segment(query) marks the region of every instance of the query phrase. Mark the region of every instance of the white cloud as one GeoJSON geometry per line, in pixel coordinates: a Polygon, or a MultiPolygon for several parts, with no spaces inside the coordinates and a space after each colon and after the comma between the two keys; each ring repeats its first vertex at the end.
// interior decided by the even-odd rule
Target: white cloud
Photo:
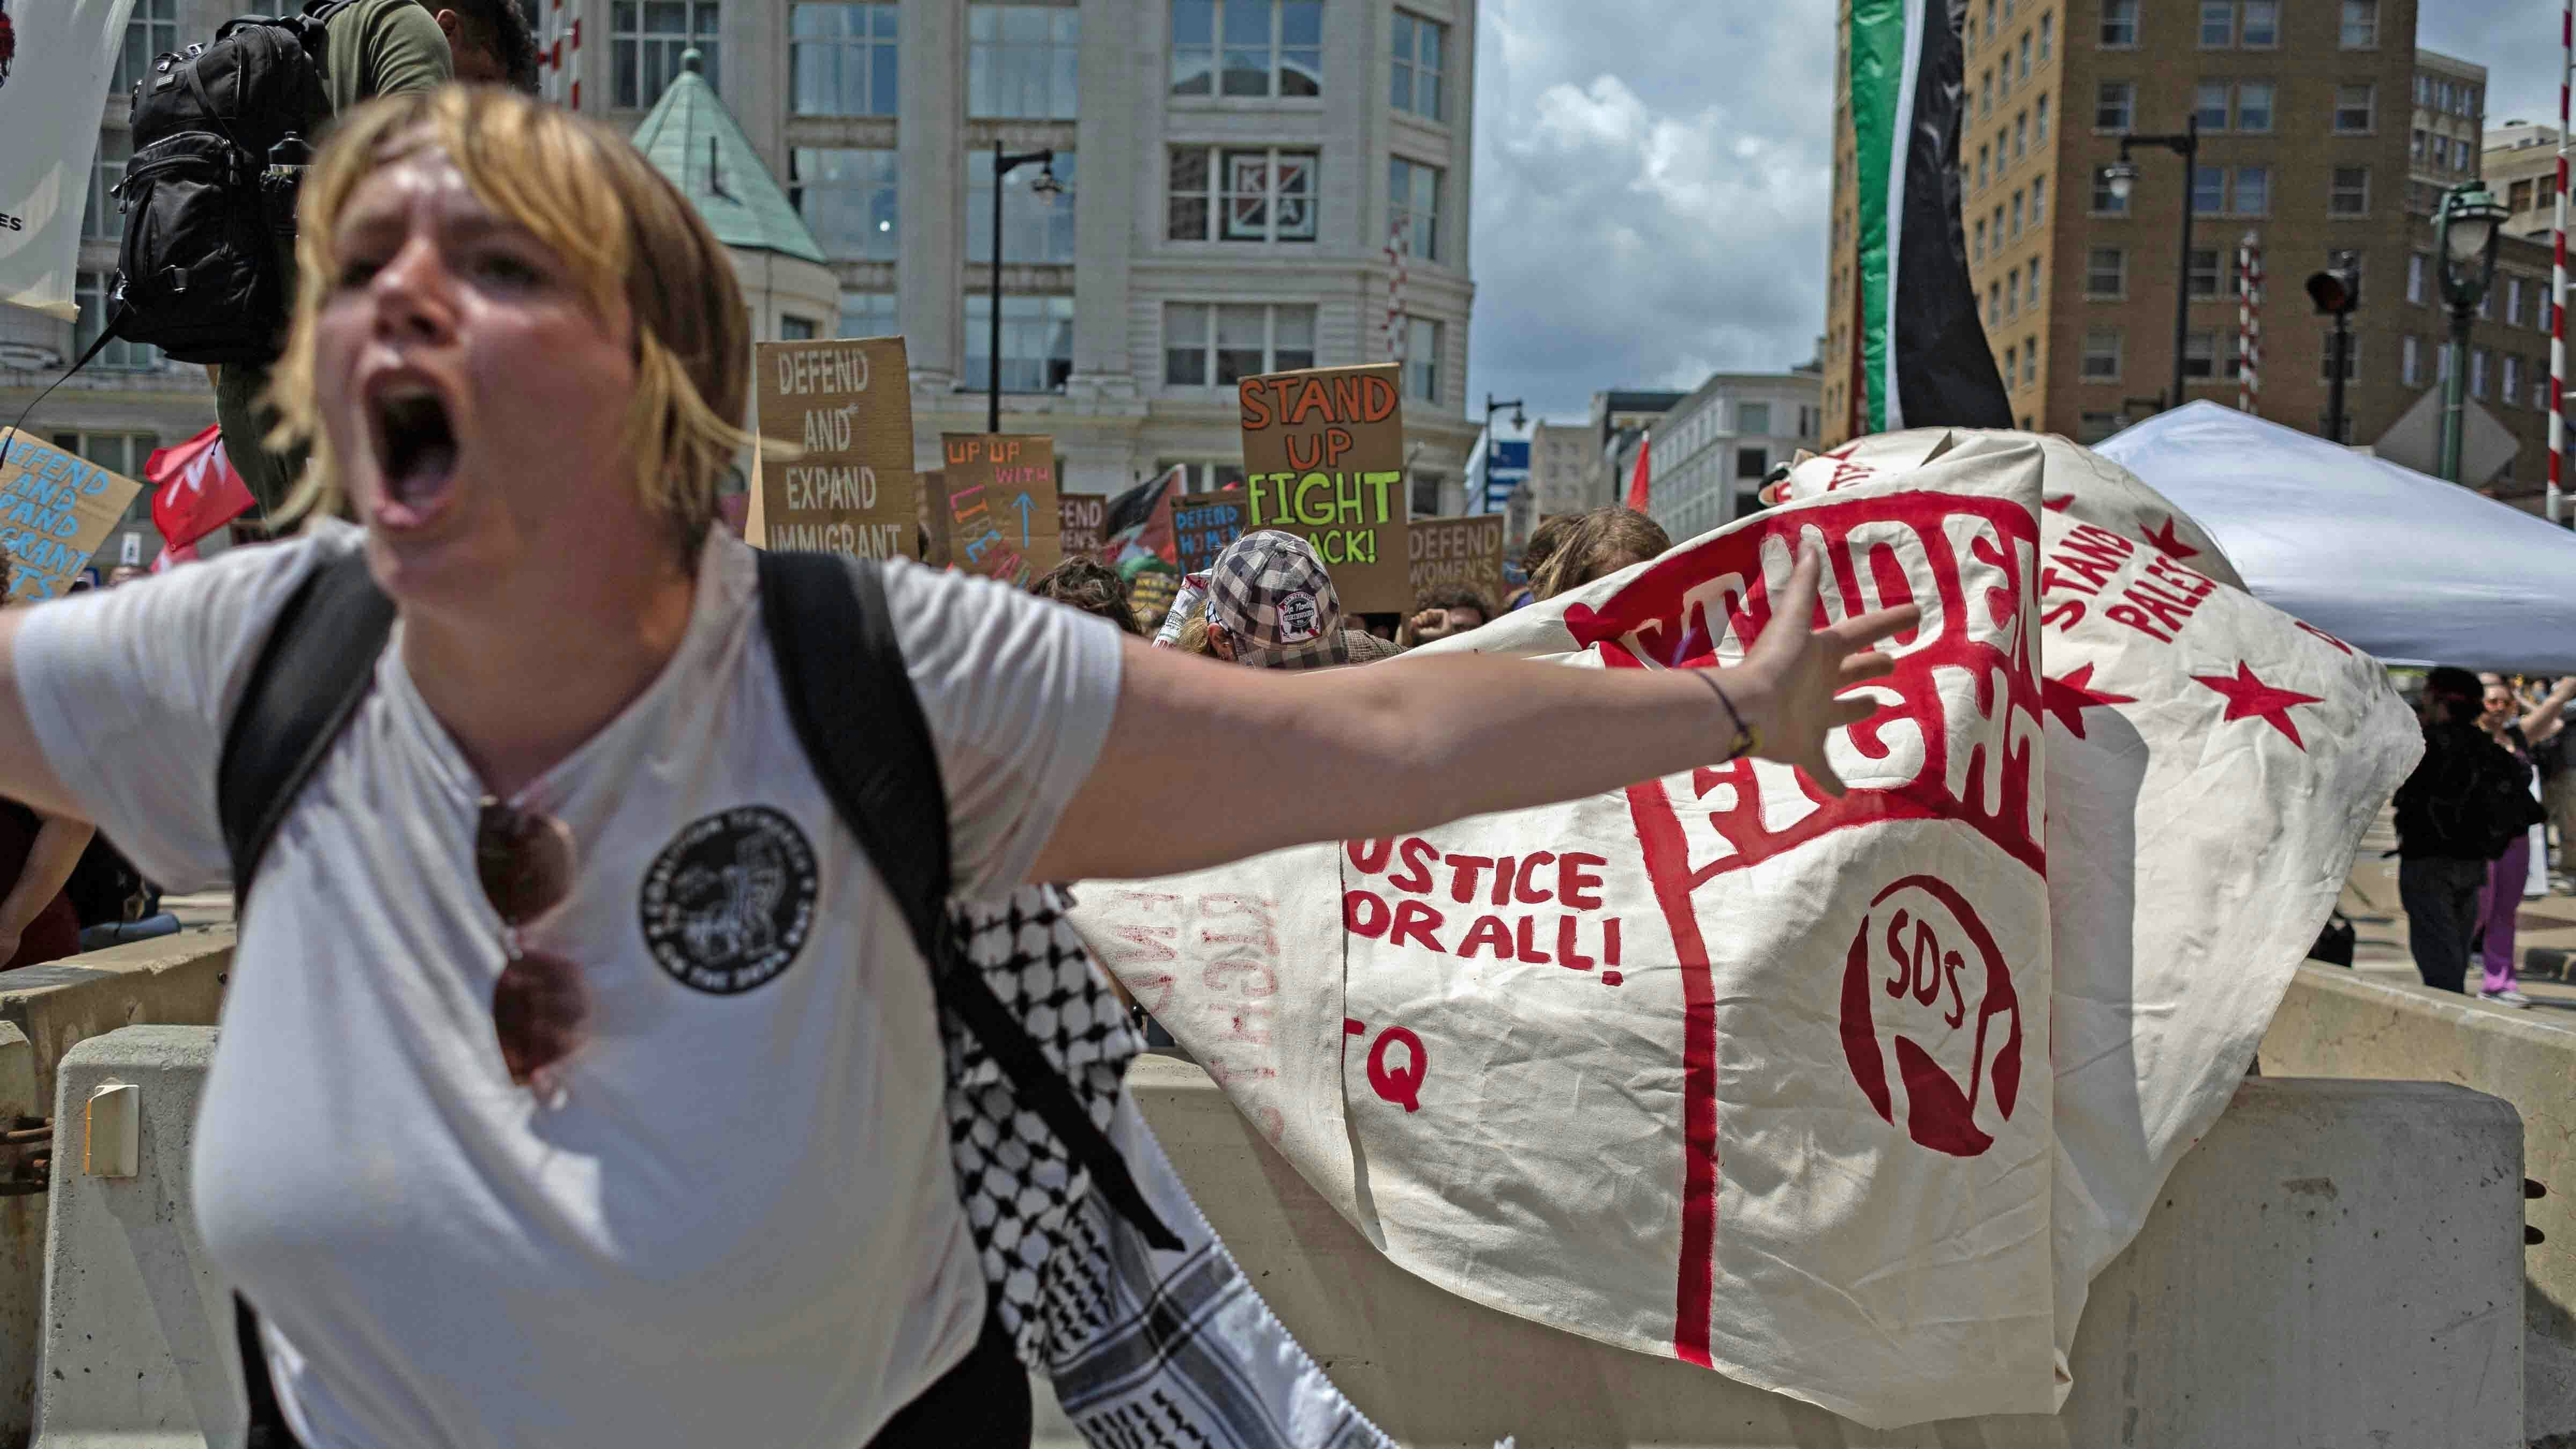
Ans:
{"type": "Polygon", "coordinates": [[[1690,388],[1714,370],[1774,370],[1807,359],[1822,326],[1831,125],[1832,11],[1818,0],[1771,6],[1606,0],[1568,6],[1548,0],[1486,0],[1478,85],[1474,268],[1479,286],[1471,384],[1557,417],[1581,416],[1592,391],[1616,386],[1690,388]]]}

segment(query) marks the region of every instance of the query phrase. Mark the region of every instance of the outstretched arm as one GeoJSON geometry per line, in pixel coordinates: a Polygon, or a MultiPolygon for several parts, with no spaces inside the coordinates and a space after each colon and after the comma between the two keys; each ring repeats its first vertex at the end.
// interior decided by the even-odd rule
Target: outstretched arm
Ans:
{"type": "Polygon", "coordinates": [[[2534,745],[2542,743],[2558,734],[2565,727],[2564,710],[2571,700],[2576,700],[2576,674],[2560,677],[2549,695],[2521,719],[2520,726],[2527,740],[2534,745]]]}
{"type": "Polygon", "coordinates": [[[1823,752],[1828,731],[1866,719],[1878,706],[1836,694],[1891,672],[1893,661],[1870,647],[1915,622],[1911,605],[1810,630],[1820,565],[1808,551],[1777,601],[1772,622],[1739,667],[1721,670],[1582,670],[1474,654],[1304,675],[1241,668],[1133,645],[1127,649],[1114,727],[1091,776],[1064,812],[1031,877],[1042,880],[1149,877],[1208,867],[1297,843],[1399,834],[1478,814],[1568,800],[1717,761],[1729,752],[1736,733],[1712,680],[1759,736],[1761,755],[1797,765],[1830,793],[1843,789],[1823,752]]]}

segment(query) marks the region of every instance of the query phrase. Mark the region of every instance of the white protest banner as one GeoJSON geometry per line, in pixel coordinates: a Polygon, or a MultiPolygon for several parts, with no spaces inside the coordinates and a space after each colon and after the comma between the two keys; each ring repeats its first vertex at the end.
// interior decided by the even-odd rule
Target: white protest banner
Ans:
{"type": "Polygon", "coordinates": [[[67,322],[77,317],[73,298],[79,234],[99,139],[99,115],[133,0],[38,0],[0,8],[0,254],[0,304],[25,307],[67,322]]]}
{"type": "Polygon", "coordinates": [[[2088,514],[2085,501],[2194,549],[2197,533],[2140,485],[2066,444],[1995,434],[1885,439],[1887,461],[1819,460],[1809,493],[1610,578],[1433,647],[1548,658],[1573,667],[1685,667],[1740,658],[1803,542],[1825,551],[1824,618],[1915,601],[1923,622],[1887,645],[1896,673],[1865,688],[1888,709],[1827,745],[1852,793],[1832,801],[1784,766],[1740,760],[1549,808],[1482,817],[1395,840],[1306,847],[1182,879],[1082,886],[1076,918],[1105,961],[1329,1200],[1397,1263],[1460,1295],[1600,1340],[1700,1363],[1876,1426],[2057,1408],[2084,1285],[2131,1236],[2178,1155],[2217,1117],[2348,870],[2361,827],[2415,760],[2419,734],[2376,663],[2088,514]]]}
{"type": "Polygon", "coordinates": [[[0,428],[0,548],[6,548],[14,560],[11,600],[22,602],[59,597],[84,567],[140,491],[141,485],[14,429],[0,428]]]}

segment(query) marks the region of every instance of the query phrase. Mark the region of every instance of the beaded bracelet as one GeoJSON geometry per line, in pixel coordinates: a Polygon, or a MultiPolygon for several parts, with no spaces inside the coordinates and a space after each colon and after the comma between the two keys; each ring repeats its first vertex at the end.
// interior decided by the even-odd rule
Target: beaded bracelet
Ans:
{"type": "Polygon", "coordinates": [[[1725,761],[1730,762],[1747,754],[1758,752],[1761,743],[1758,731],[1747,725],[1710,670],[1693,670],[1692,674],[1707,684],[1726,711],[1736,730],[1735,742],[1725,761]]]}

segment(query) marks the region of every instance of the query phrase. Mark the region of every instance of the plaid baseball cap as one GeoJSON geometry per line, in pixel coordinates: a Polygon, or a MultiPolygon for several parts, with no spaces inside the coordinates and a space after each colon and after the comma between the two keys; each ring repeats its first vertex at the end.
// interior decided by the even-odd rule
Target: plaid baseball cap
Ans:
{"type": "Polygon", "coordinates": [[[1258,667],[1300,669],[1335,667],[1355,661],[1339,598],[1324,563],[1304,539],[1280,530],[1259,530],[1241,535],[1220,554],[1207,573],[1206,616],[1236,640],[1235,662],[1258,667]]]}

